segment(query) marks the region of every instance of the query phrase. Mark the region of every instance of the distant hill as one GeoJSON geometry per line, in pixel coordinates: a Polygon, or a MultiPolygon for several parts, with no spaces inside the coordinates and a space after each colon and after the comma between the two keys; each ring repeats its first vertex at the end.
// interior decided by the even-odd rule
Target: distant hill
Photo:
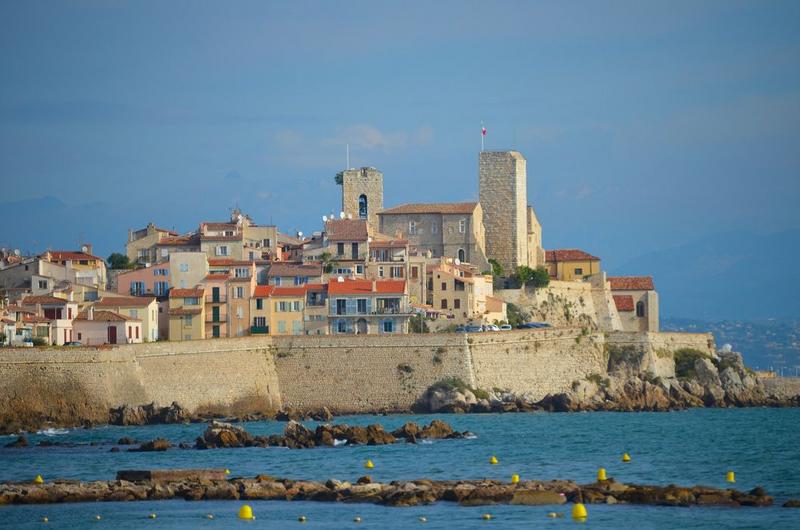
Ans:
{"type": "Polygon", "coordinates": [[[800,262],[800,230],[791,230],[762,236],[746,232],[732,232],[715,235],[678,247],[645,254],[609,271],[610,274],[653,274],[660,297],[661,316],[710,320],[745,320],[800,317],[800,279],[794,267],[800,262]]]}

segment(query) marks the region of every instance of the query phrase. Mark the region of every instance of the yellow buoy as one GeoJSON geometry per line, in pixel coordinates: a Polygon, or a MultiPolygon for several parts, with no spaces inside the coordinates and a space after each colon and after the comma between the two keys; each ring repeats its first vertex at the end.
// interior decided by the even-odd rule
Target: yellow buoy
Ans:
{"type": "Polygon", "coordinates": [[[482,515],[482,519],[485,520],[490,520],[494,517],[491,514],[487,513],[486,513],[482,515]]]}
{"type": "Polygon", "coordinates": [[[231,474],[231,471],[230,470],[226,468],[225,470],[225,474],[227,475],[231,474]]]}
{"type": "Polygon", "coordinates": [[[493,465],[498,464],[499,462],[496,456],[491,456],[489,460],[489,463],[493,465]]]}
{"type": "Polygon", "coordinates": [[[307,520],[306,516],[302,515],[298,517],[298,521],[302,523],[306,522],[307,520]]]}
{"type": "Polygon", "coordinates": [[[212,514],[207,514],[206,517],[207,519],[212,520],[216,517],[212,514]]]}
{"type": "Polygon", "coordinates": [[[44,482],[44,480],[42,476],[41,475],[37,475],[34,479],[34,481],[33,482],[37,484],[43,484],[44,482]]]}
{"type": "Polygon", "coordinates": [[[511,478],[511,483],[516,484],[520,482],[520,478],[518,474],[513,474],[511,478]]]}
{"type": "Polygon", "coordinates": [[[423,516],[421,516],[417,519],[422,523],[426,523],[427,522],[427,518],[423,516]]]}
{"type": "Polygon", "coordinates": [[[631,461],[631,458],[629,454],[628,453],[624,453],[622,457],[622,462],[626,462],[626,463],[631,461]]]}
{"type": "Polygon", "coordinates": [[[735,473],[732,471],[728,471],[726,475],[726,481],[730,483],[735,483],[735,473]]]}
{"type": "Polygon", "coordinates": [[[364,465],[365,468],[369,469],[373,469],[374,468],[374,464],[369,458],[364,465]]]}
{"type": "Polygon", "coordinates": [[[255,518],[251,506],[245,504],[240,507],[238,514],[239,519],[251,520],[255,518]]]}
{"type": "Polygon", "coordinates": [[[585,520],[588,516],[588,514],[585,505],[582,503],[575,503],[572,509],[572,517],[577,520],[585,520]]]}
{"type": "Polygon", "coordinates": [[[49,522],[49,521],[48,517],[44,516],[41,519],[41,521],[45,523],[49,522]]]}
{"type": "Polygon", "coordinates": [[[99,515],[95,515],[95,520],[99,521],[100,520],[103,518],[98,514],[99,515]]]}
{"type": "Polygon", "coordinates": [[[362,522],[362,518],[359,516],[355,516],[353,520],[355,523],[359,523],[362,522]]]}
{"type": "Polygon", "coordinates": [[[607,480],[606,469],[604,468],[600,468],[597,473],[597,481],[603,481],[607,480]]]}
{"type": "Polygon", "coordinates": [[[158,516],[154,513],[150,513],[148,517],[151,519],[156,519],[157,517],[158,516]]]}

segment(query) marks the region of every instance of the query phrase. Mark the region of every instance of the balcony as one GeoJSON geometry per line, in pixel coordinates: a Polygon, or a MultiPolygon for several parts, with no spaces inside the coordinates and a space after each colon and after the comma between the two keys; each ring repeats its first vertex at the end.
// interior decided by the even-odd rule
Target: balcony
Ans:
{"type": "Polygon", "coordinates": [[[269,330],[268,326],[251,326],[250,331],[251,334],[268,334],[269,330]]]}
{"type": "Polygon", "coordinates": [[[226,303],[226,295],[222,294],[218,295],[206,295],[205,298],[205,302],[214,304],[215,303],[226,303]]]}
{"type": "Polygon", "coordinates": [[[207,316],[205,322],[209,324],[227,324],[227,322],[226,315],[216,316],[218,317],[211,316],[207,316]]]}

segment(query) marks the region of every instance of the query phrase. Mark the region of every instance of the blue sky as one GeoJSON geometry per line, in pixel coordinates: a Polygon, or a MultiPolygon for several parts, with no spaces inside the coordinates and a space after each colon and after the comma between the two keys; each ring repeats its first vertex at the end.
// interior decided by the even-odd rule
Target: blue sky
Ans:
{"type": "MultiPolygon", "coordinates": [[[[0,167],[5,202],[31,201],[30,215],[47,215],[47,207],[35,209],[41,197],[55,197],[71,206],[105,212],[96,222],[59,220],[35,245],[72,246],[79,236],[99,242],[103,253],[123,248],[126,227],[140,227],[148,221],[186,231],[202,220],[223,219],[236,203],[260,222],[273,222],[286,231],[319,229],[321,215],[340,209],[340,194],[332,176],[345,165],[345,144],[350,143],[352,165],[375,165],[385,173],[385,203],[476,200],[481,121],[488,127],[487,149],[517,148],[527,157],[529,198],[543,223],[545,247],[582,247],[602,257],[610,267],[642,254],[676,246],[717,233],[744,230],[763,234],[800,228],[800,3],[796,2],[479,2],[3,2],[0,7],[0,167]]],[[[0,243],[31,246],[16,233],[0,243]]]]}

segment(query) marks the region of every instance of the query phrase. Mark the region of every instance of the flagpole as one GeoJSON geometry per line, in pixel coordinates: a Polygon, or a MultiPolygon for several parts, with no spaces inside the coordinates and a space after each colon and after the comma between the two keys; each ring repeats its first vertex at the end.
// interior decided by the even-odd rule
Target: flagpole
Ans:
{"type": "Polygon", "coordinates": [[[485,137],[484,130],[484,126],[482,121],[481,123],[481,151],[484,151],[484,135],[485,137]]]}

